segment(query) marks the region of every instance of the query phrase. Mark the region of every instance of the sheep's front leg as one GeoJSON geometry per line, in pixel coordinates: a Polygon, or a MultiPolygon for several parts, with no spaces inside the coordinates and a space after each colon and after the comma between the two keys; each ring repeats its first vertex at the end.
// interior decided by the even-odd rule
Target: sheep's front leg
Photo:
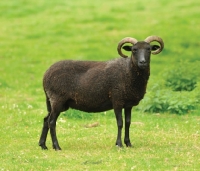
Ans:
{"type": "Polygon", "coordinates": [[[123,147],[122,143],[121,136],[123,125],[122,112],[122,108],[117,108],[119,109],[114,109],[115,114],[118,128],[118,132],[117,136],[116,145],[119,147],[123,147]]]}
{"type": "Polygon", "coordinates": [[[127,147],[131,147],[132,146],[130,141],[129,134],[129,130],[131,122],[131,109],[133,108],[125,108],[125,132],[124,143],[125,143],[127,147]]]}

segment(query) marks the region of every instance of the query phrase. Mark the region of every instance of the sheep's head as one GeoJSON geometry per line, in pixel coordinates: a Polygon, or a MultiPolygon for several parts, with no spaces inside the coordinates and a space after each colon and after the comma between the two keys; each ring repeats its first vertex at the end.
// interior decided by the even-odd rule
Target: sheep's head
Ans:
{"type": "Polygon", "coordinates": [[[119,42],[117,50],[118,50],[119,55],[125,58],[129,57],[125,55],[124,55],[121,50],[121,48],[122,48],[127,51],[131,51],[132,53],[131,57],[133,62],[136,63],[139,68],[144,69],[149,66],[150,62],[150,57],[151,53],[153,54],[157,54],[161,52],[162,51],[164,47],[164,43],[162,39],[157,36],[149,36],[143,41],[137,41],[135,38],[127,37],[123,39],[119,42]],[[155,41],[159,43],[159,45],[150,45],[151,41],[152,42],[155,41]],[[122,46],[126,43],[130,43],[133,45],[131,46],[122,46]]]}

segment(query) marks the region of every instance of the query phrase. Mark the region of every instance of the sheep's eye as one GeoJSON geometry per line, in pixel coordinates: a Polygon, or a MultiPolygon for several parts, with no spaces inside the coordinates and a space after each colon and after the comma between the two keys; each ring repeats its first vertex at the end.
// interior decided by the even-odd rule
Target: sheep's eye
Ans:
{"type": "Polygon", "coordinates": [[[134,49],[132,50],[134,54],[135,53],[137,52],[137,49],[134,49]]]}
{"type": "Polygon", "coordinates": [[[148,51],[151,51],[151,48],[147,48],[148,51]]]}

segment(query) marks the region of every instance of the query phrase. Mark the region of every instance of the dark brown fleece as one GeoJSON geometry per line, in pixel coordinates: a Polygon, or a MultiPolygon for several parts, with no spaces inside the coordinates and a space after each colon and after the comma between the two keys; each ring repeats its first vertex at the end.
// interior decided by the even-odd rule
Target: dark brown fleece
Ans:
{"type": "Polygon", "coordinates": [[[104,62],[90,61],[74,61],[70,60],[60,61],[52,65],[46,72],[44,76],[43,83],[44,88],[47,98],[50,101],[51,105],[59,103],[57,111],[63,111],[69,108],[69,107],[87,112],[100,112],[112,109],[114,106],[123,107],[133,106],[137,105],[142,98],[143,98],[146,91],[146,87],[149,76],[149,67],[144,70],[139,69],[132,61],[131,63],[131,58],[120,58],[104,62]]]}

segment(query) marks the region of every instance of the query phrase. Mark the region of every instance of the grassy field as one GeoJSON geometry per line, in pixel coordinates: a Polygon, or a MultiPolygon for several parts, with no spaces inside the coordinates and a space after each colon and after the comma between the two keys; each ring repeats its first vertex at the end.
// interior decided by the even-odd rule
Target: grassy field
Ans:
{"type": "MultiPolygon", "coordinates": [[[[175,66],[180,65],[180,61],[186,61],[195,67],[188,67],[188,70],[193,70],[196,74],[200,74],[199,64],[200,30],[199,10],[200,2],[193,0],[174,1],[170,0],[134,1],[99,1],[85,0],[69,1],[59,0],[55,1],[35,0],[11,0],[0,2],[0,133],[1,137],[0,146],[0,171],[15,170],[47,170],[51,171],[70,170],[139,170],[153,170],[182,170],[199,170],[200,166],[200,108],[197,107],[183,115],[178,115],[172,112],[158,113],[145,113],[138,109],[133,110],[130,136],[134,148],[127,148],[119,149],[114,146],[116,138],[117,128],[113,111],[97,114],[89,114],[77,111],[71,110],[59,116],[57,127],[58,137],[62,150],[56,153],[51,147],[50,135],[47,140],[48,151],[42,151],[38,145],[39,138],[41,131],[43,118],[46,114],[45,99],[42,86],[42,80],[43,74],[48,67],[56,61],[63,59],[90,60],[108,60],[118,57],[116,49],[118,43],[123,37],[130,36],[142,40],[151,35],[157,35],[163,38],[165,45],[164,51],[160,54],[151,58],[151,76],[149,82],[148,91],[156,84],[163,85],[165,73],[175,66]],[[86,125],[98,122],[98,127],[86,128],[86,125]]],[[[199,85],[194,92],[190,92],[191,98],[200,96],[199,85]]],[[[198,86],[200,81],[198,77],[198,86]]]]}

